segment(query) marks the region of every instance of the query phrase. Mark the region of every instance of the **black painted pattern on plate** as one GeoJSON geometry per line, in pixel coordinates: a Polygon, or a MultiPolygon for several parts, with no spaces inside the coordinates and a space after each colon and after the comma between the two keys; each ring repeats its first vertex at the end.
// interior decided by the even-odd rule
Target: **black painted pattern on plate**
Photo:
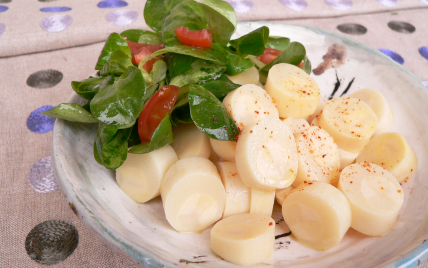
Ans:
{"type": "Polygon", "coordinates": [[[25,243],[25,247],[28,254],[35,261],[42,264],[55,264],[64,260],[71,255],[78,245],[78,240],[79,238],[77,229],[71,224],[64,221],[56,220],[49,220],[41,223],[34,227],[27,236],[25,243]]]}

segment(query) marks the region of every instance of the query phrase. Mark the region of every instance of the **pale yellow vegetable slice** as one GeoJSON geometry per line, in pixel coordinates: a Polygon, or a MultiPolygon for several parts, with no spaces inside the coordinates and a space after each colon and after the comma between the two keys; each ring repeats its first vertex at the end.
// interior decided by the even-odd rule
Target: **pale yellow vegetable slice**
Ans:
{"type": "Polygon", "coordinates": [[[320,90],[315,80],[304,71],[296,66],[285,63],[281,63],[273,66],[269,71],[265,88],[266,92],[270,94],[275,100],[278,107],[279,115],[283,118],[292,117],[297,118],[306,117],[314,113],[320,99],[320,90]]]}
{"type": "Polygon", "coordinates": [[[391,172],[400,183],[406,182],[417,169],[417,159],[415,153],[401,134],[393,132],[391,133],[384,133],[372,139],[361,152],[356,159],[356,162],[361,162],[365,161],[376,164],[391,172]]]}
{"type": "Polygon", "coordinates": [[[267,191],[256,188],[251,188],[251,198],[250,213],[257,213],[264,214],[270,216],[272,215],[273,208],[275,200],[275,190],[271,190],[267,191]]]}
{"type": "Polygon", "coordinates": [[[240,265],[253,265],[267,260],[272,254],[274,250],[275,236],[275,221],[269,216],[261,214],[249,213],[237,214],[221,220],[215,224],[211,231],[211,247],[214,252],[225,260],[232,263],[240,265]]]}
{"type": "Polygon", "coordinates": [[[201,232],[207,227],[221,218],[225,206],[226,196],[224,188],[220,177],[214,164],[204,157],[188,157],[179,160],[167,171],[161,185],[161,195],[164,209],[167,220],[174,229],[180,232],[190,232],[194,233],[201,232]]]}
{"type": "Polygon", "coordinates": [[[314,183],[302,184],[291,193],[284,201],[282,205],[282,211],[284,219],[291,231],[298,241],[307,246],[319,250],[326,250],[331,248],[340,243],[351,224],[351,208],[346,198],[341,191],[330,184],[322,182],[312,182],[314,183]]]}
{"type": "Polygon", "coordinates": [[[234,141],[223,141],[210,138],[210,143],[212,147],[212,148],[219,157],[224,160],[231,161],[235,161],[236,147],[236,142],[234,141]]]}
{"type": "Polygon", "coordinates": [[[225,208],[223,214],[223,218],[236,214],[250,212],[250,205],[251,195],[250,188],[243,183],[238,173],[235,162],[226,161],[224,162],[218,162],[216,165],[217,167],[226,192],[226,201],[225,208]]]}
{"type": "Polygon", "coordinates": [[[404,193],[402,188],[398,182],[391,173],[379,166],[368,162],[360,162],[346,167],[342,172],[339,180],[338,187],[344,194],[347,198],[351,206],[352,214],[352,220],[351,227],[356,230],[364,234],[372,236],[381,236],[387,233],[394,227],[401,207],[404,199],[404,193]]]}
{"type": "Polygon", "coordinates": [[[232,117],[236,124],[241,130],[247,126],[265,118],[273,117],[274,118],[279,118],[278,110],[275,105],[270,95],[263,89],[255,85],[247,84],[236,89],[229,93],[223,100],[223,105],[232,117]]]}
{"type": "MultiPolygon", "coordinates": [[[[359,153],[359,152],[354,153],[348,152],[339,148],[338,149],[340,157],[340,168],[338,169],[342,170],[347,166],[353,163],[354,163],[355,160],[359,153]]],[[[311,126],[318,126],[318,117],[315,117],[312,121],[311,126]]]]}
{"type": "Polygon", "coordinates": [[[294,187],[290,186],[289,187],[282,189],[277,189],[275,192],[275,198],[278,204],[282,205],[284,201],[294,189],[294,187]]]}
{"type": "Polygon", "coordinates": [[[199,156],[209,158],[211,154],[211,147],[209,137],[196,127],[194,123],[188,123],[186,124],[182,123],[173,129],[174,137],[174,141],[171,145],[176,152],[179,159],[192,156],[199,156]]]}
{"type": "Polygon", "coordinates": [[[248,126],[241,132],[237,142],[235,162],[239,173],[243,181],[247,186],[258,188],[264,190],[274,190],[277,188],[284,188],[290,186],[293,182],[297,174],[298,160],[296,145],[293,134],[289,127],[278,118],[266,118],[252,125],[248,126]]]}
{"type": "Polygon", "coordinates": [[[304,182],[309,182],[320,181],[329,183],[335,186],[339,177],[340,160],[340,156],[338,148],[333,139],[324,129],[316,126],[313,126],[301,132],[296,134],[295,137],[297,147],[298,159],[298,170],[296,178],[292,185],[295,187],[304,182]]]}
{"type": "Polygon", "coordinates": [[[129,153],[125,162],[120,167],[116,169],[116,180],[120,188],[133,200],[138,203],[144,203],[160,195],[161,182],[166,172],[178,159],[176,153],[169,144],[159,149],[145,154],[133,154],[129,153]]]}
{"type": "Polygon", "coordinates": [[[310,125],[306,120],[302,118],[297,118],[290,117],[281,120],[284,122],[289,126],[293,133],[295,135],[309,128],[310,126],[310,125]]]}
{"type": "Polygon", "coordinates": [[[362,150],[362,149],[369,141],[376,128],[378,121],[377,116],[367,103],[354,98],[339,98],[328,101],[318,119],[318,125],[327,131],[333,138],[339,148],[347,152],[356,153],[362,150]]]}
{"type": "Polygon", "coordinates": [[[251,68],[237,75],[233,76],[227,76],[233,83],[241,85],[251,84],[258,85],[259,83],[259,73],[257,69],[258,68],[252,67],[251,68]]]}
{"type": "Polygon", "coordinates": [[[394,121],[393,113],[388,103],[384,97],[381,93],[372,89],[365,88],[352,93],[350,97],[359,99],[367,103],[374,111],[378,118],[378,124],[374,133],[373,132],[373,137],[377,136],[383,133],[388,132],[392,129],[394,121]]]}

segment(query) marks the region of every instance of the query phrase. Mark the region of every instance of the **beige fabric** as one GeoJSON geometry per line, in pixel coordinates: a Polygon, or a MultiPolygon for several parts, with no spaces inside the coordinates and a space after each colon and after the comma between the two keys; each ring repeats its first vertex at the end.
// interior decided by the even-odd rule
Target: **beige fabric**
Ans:
{"type": "MultiPolygon", "coordinates": [[[[71,223],[79,230],[79,245],[73,254],[64,261],[50,267],[138,267],[130,258],[117,252],[85,227],[73,213],[61,191],[45,194],[35,192],[29,185],[27,179],[29,170],[34,163],[51,154],[52,133],[36,134],[27,128],[26,121],[30,113],[37,108],[44,105],[56,105],[67,100],[72,91],[70,81],[84,79],[92,72],[102,46],[109,33],[114,31],[119,32],[129,28],[147,28],[143,18],[144,1],[134,0],[127,0],[128,6],[120,9],[135,10],[139,12],[138,20],[126,27],[115,26],[106,20],[106,14],[116,9],[98,9],[96,1],[69,1],[61,0],[50,2],[14,0],[10,3],[2,4],[10,8],[0,14],[0,23],[6,24],[6,30],[0,37],[0,58],[0,72],[0,116],[2,124],[0,131],[0,267],[46,267],[31,260],[25,250],[24,244],[27,235],[33,227],[46,220],[63,220],[71,223]],[[48,33],[39,26],[41,20],[52,14],[40,12],[40,8],[49,6],[71,6],[72,10],[65,13],[73,17],[73,22],[69,29],[56,33],[48,33]],[[40,89],[29,87],[26,83],[27,78],[34,72],[47,69],[58,70],[64,75],[62,81],[52,88],[40,89]]],[[[374,0],[353,1],[354,5],[352,9],[347,11],[337,11],[326,5],[324,1],[305,0],[309,3],[307,10],[299,12],[293,11],[275,0],[253,0],[255,7],[248,13],[238,13],[238,20],[271,20],[315,27],[341,34],[337,29],[337,25],[345,23],[357,23],[365,26],[369,31],[364,35],[350,37],[376,48],[387,48],[399,53],[405,60],[404,66],[422,80],[428,80],[428,61],[419,55],[417,48],[428,45],[428,26],[426,22],[428,7],[418,0],[397,1],[397,5],[393,8],[386,7],[374,0]],[[416,26],[416,32],[409,34],[397,33],[388,28],[387,23],[392,20],[404,21],[416,26]]],[[[428,262],[424,262],[418,268],[428,268],[428,262]]]]}

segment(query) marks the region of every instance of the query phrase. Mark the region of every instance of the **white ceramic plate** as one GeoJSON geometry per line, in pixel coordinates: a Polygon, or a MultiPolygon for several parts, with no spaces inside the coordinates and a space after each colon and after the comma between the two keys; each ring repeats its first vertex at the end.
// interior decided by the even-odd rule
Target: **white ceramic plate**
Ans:
{"type": "MultiPolygon", "coordinates": [[[[291,25],[256,22],[258,23],[240,23],[235,37],[245,34],[263,25],[269,26],[271,35],[286,36],[305,45],[310,60],[314,69],[323,61],[323,56],[331,45],[336,44],[345,48],[347,57],[343,65],[335,69],[328,69],[321,75],[312,75],[319,85],[323,96],[329,96],[339,79],[340,85],[335,97],[339,96],[354,78],[353,83],[346,96],[359,89],[368,87],[381,91],[390,104],[395,114],[394,131],[401,133],[413,148],[418,158],[419,166],[415,176],[403,185],[405,193],[405,202],[394,230],[384,237],[369,237],[350,230],[339,245],[325,252],[320,252],[304,247],[288,236],[276,239],[275,252],[267,262],[256,265],[260,267],[372,267],[378,266],[393,267],[412,267],[427,259],[428,243],[424,243],[428,237],[428,181],[425,177],[428,173],[427,157],[428,129],[428,96],[426,88],[415,76],[383,54],[376,50],[346,37],[312,28],[291,25]]],[[[145,204],[136,204],[121,191],[115,181],[114,171],[108,170],[97,164],[93,156],[93,142],[96,135],[96,126],[89,124],[80,124],[57,120],[54,130],[53,141],[53,160],[57,179],[70,204],[84,224],[112,245],[149,267],[235,267],[235,265],[225,262],[210,250],[210,227],[200,234],[181,234],[172,229],[165,218],[160,197],[145,204]]],[[[275,206],[274,217],[277,222],[275,234],[280,235],[289,231],[281,219],[280,209],[275,206]]],[[[68,101],[72,102],[82,101],[74,93],[68,101]]]]}

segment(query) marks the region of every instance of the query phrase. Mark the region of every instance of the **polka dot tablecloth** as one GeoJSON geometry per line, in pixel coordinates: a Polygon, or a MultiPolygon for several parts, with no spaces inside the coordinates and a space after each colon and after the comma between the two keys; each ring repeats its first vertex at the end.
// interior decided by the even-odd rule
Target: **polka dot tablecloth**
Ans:
{"type": "MultiPolygon", "coordinates": [[[[52,169],[51,156],[52,130],[56,119],[41,115],[42,111],[48,110],[65,101],[72,92],[70,81],[85,79],[93,70],[104,41],[111,32],[119,32],[133,28],[148,29],[143,16],[144,1],[136,0],[69,1],[61,0],[34,0],[30,1],[0,0],[0,115],[2,119],[2,128],[0,132],[0,267],[42,267],[48,265],[55,267],[139,267],[134,261],[119,253],[99,239],[84,226],[74,214],[58,186],[52,169]]],[[[411,71],[428,87],[428,0],[268,0],[228,0],[237,13],[239,21],[275,21],[315,27],[347,36],[374,47],[411,71]]],[[[428,263],[423,263],[419,267],[428,267],[428,263]]]]}

